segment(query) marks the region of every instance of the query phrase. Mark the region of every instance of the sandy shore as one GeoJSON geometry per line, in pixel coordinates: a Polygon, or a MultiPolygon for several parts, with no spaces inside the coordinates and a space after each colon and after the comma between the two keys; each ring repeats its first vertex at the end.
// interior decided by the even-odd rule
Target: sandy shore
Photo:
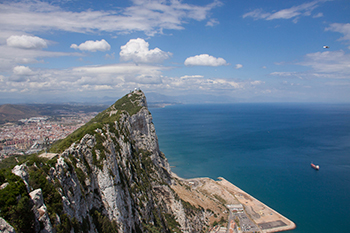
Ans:
{"type": "Polygon", "coordinates": [[[254,221],[264,233],[284,231],[293,229],[297,226],[293,222],[279,213],[258,200],[223,178],[219,177],[217,181],[209,178],[204,178],[184,179],[179,177],[175,174],[172,174],[176,181],[172,186],[176,193],[184,200],[196,206],[201,206],[205,209],[211,209],[216,213],[217,217],[210,220],[211,223],[222,217],[228,220],[228,214],[229,212],[226,205],[237,204],[242,204],[246,213],[252,221],[254,221]]]}

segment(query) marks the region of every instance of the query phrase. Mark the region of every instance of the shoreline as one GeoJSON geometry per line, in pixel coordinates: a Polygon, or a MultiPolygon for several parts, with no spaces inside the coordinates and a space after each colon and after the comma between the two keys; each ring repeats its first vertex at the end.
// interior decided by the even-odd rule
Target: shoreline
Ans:
{"type": "Polygon", "coordinates": [[[222,185],[229,190],[233,191],[235,196],[242,205],[244,205],[246,210],[250,207],[252,211],[247,211],[250,216],[257,225],[262,226],[266,226],[266,229],[262,229],[262,232],[270,233],[275,232],[279,232],[283,231],[292,230],[296,228],[296,224],[292,221],[281,214],[260,201],[244,191],[222,177],[218,177],[219,181],[215,181],[222,185]],[[272,224],[278,221],[281,221],[286,225],[273,227],[269,228],[268,226],[274,225],[272,224]],[[251,214],[248,212],[253,212],[256,214],[251,214]]]}
{"type": "MultiPolygon", "coordinates": [[[[214,204],[220,207],[220,203],[225,206],[228,212],[225,216],[229,221],[229,216],[234,213],[229,210],[230,205],[242,204],[245,213],[253,223],[257,225],[262,230],[259,232],[268,233],[292,230],[296,228],[296,224],[281,214],[255,198],[222,177],[217,177],[218,180],[214,180],[210,178],[198,178],[184,179],[172,172],[172,176],[176,182],[171,186],[184,200],[196,206],[208,207],[209,205],[212,209],[214,204]],[[186,190],[181,187],[183,185],[191,188],[191,190],[186,190]],[[199,192],[205,194],[202,196],[198,196],[199,192]]],[[[221,207],[219,211],[222,211],[221,207]]]]}

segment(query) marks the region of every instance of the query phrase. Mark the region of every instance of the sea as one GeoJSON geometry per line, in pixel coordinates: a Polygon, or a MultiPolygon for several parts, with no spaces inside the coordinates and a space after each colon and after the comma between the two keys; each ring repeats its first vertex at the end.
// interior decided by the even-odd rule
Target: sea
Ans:
{"type": "Polygon", "coordinates": [[[174,105],[161,108],[150,108],[159,142],[160,149],[166,156],[173,172],[184,178],[207,177],[214,179],[218,177],[223,177],[246,192],[291,220],[297,225],[296,229],[289,231],[295,233],[309,233],[350,232],[350,104],[250,103],[229,104],[174,105]],[[310,166],[311,162],[320,166],[318,172],[310,166]]]}

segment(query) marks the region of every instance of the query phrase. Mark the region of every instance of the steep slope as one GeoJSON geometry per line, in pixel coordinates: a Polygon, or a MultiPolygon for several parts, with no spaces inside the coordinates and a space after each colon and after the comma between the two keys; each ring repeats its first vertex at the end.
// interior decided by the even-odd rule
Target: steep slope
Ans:
{"type": "Polygon", "coordinates": [[[198,206],[196,207],[182,200],[172,189],[170,185],[176,185],[176,181],[172,178],[170,168],[166,158],[159,150],[158,141],[150,112],[148,110],[145,96],[142,91],[135,91],[125,96],[68,137],[53,146],[52,151],[59,153],[55,158],[48,160],[38,157],[34,157],[25,163],[14,167],[11,172],[7,171],[0,173],[1,182],[0,195],[0,216],[10,223],[17,231],[28,232],[95,232],[202,232],[206,229],[211,211],[198,206]],[[27,213],[25,221],[17,223],[13,211],[13,205],[17,208],[17,212],[27,213]],[[13,196],[11,204],[3,197],[4,194],[13,196]],[[23,182],[13,177],[12,173],[22,178],[23,182]]]}

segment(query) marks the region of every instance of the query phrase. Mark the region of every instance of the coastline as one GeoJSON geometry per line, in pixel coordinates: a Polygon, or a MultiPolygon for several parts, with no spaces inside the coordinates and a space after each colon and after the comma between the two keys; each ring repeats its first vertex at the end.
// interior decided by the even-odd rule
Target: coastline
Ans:
{"type": "MultiPolygon", "coordinates": [[[[195,206],[201,206],[205,209],[210,209],[218,215],[216,219],[212,218],[208,221],[212,223],[219,218],[223,218],[230,222],[229,219],[234,214],[229,207],[232,206],[242,205],[245,213],[250,220],[259,227],[260,232],[266,233],[279,232],[295,229],[296,227],[295,223],[244,191],[239,188],[222,177],[218,177],[218,181],[208,178],[201,178],[185,179],[180,177],[174,173],[172,173],[175,183],[171,186],[183,200],[188,202],[195,206]]],[[[213,233],[217,231],[209,231],[213,233]]]]}
{"type": "Polygon", "coordinates": [[[284,231],[291,230],[296,228],[296,224],[284,216],[252,196],[231,183],[222,177],[218,177],[219,181],[216,181],[226,188],[228,190],[234,193],[235,196],[241,204],[245,206],[245,209],[256,224],[260,226],[266,226],[266,229],[261,230],[265,233],[279,232],[284,231]],[[274,226],[273,222],[277,222],[281,221],[286,225],[273,227],[269,228],[269,226],[274,226]]]}

